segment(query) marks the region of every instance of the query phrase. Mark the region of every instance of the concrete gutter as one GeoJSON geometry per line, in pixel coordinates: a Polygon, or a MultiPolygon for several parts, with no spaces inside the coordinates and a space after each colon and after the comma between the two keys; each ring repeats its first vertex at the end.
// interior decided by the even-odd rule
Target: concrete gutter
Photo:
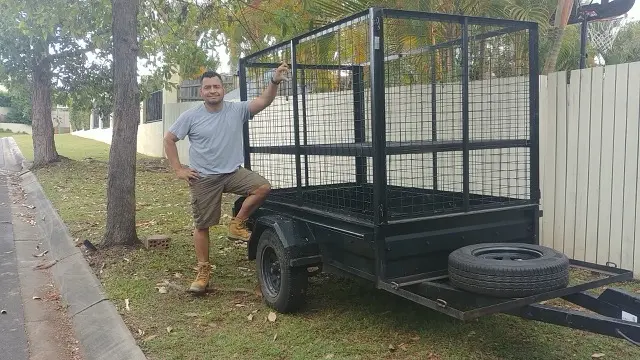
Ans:
{"type": "MultiPolygon", "coordinates": [[[[147,360],[113,304],[108,298],[99,281],[85,259],[80,249],[76,247],[65,225],[44,192],[35,175],[27,170],[22,170],[20,176],[25,194],[37,211],[36,226],[43,236],[44,243],[50,251],[51,258],[59,261],[51,268],[53,277],[62,298],[68,306],[68,311],[72,319],[75,334],[87,360],[147,360]]],[[[5,159],[13,157],[16,164],[22,164],[24,159],[14,140],[10,137],[5,143],[5,159]]]]}

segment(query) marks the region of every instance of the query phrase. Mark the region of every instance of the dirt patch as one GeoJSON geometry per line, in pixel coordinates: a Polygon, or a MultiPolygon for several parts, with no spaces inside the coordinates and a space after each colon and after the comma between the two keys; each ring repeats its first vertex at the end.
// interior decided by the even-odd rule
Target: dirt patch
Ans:
{"type": "Polygon", "coordinates": [[[124,261],[131,260],[126,256],[137,250],[144,248],[141,244],[131,246],[114,246],[109,248],[105,248],[98,245],[96,251],[87,249],[82,244],[84,256],[96,276],[100,278],[104,271],[111,266],[124,261]]]}
{"type": "MultiPolygon", "coordinates": [[[[50,283],[41,288],[43,296],[40,300],[42,305],[47,313],[51,316],[48,321],[51,325],[53,329],[47,336],[49,341],[53,341],[57,346],[57,359],[83,360],[84,356],[80,348],[78,340],[76,340],[71,320],[67,311],[67,307],[64,303],[57,289],[52,286],[53,282],[51,272],[47,270],[47,276],[50,283]]],[[[34,339],[29,340],[34,342],[34,339]]]]}
{"type": "Polygon", "coordinates": [[[142,171],[160,173],[166,173],[170,172],[170,168],[166,159],[160,158],[159,159],[153,158],[143,158],[137,160],[137,170],[142,171]]]}

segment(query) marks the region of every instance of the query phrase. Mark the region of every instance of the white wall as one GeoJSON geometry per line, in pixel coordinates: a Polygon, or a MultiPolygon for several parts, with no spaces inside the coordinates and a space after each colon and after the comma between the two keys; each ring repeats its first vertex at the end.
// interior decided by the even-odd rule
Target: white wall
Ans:
{"type": "Polygon", "coordinates": [[[9,123],[0,123],[0,129],[1,129],[9,130],[15,133],[22,132],[29,133],[27,134],[32,134],[32,127],[28,125],[23,124],[9,123]]]}
{"type": "MultiPolygon", "coordinates": [[[[162,142],[163,134],[163,127],[162,122],[156,122],[152,123],[139,125],[138,129],[137,144],[137,151],[142,154],[157,157],[163,157],[164,154],[162,142]]],[[[111,144],[112,138],[112,130],[110,127],[105,129],[96,129],[76,131],[72,133],[73,135],[98,141],[109,144],[111,144]]]]}

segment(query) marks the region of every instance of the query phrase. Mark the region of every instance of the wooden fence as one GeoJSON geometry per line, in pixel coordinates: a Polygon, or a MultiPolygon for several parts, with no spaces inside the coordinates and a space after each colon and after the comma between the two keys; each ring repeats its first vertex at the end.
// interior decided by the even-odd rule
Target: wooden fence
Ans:
{"type": "Polygon", "coordinates": [[[540,106],[546,120],[541,122],[541,177],[544,215],[542,221],[542,243],[564,252],[571,258],[604,264],[611,262],[622,268],[633,269],[636,277],[640,277],[640,235],[640,212],[638,183],[639,160],[640,62],[603,67],[550,74],[546,80],[546,100],[540,106]]]}

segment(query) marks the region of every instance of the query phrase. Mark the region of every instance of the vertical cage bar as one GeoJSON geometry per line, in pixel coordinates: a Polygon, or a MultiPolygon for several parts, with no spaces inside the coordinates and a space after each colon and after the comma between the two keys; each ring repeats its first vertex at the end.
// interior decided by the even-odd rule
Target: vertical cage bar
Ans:
{"type": "Polygon", "coordinates": [[[580,57],[579,68],[583,70],[586,66],[586,60],[587,56],[586,49],[586,44],[588,40],[588,19],[585,15],[581,23],[581,27],[580,48],[580,57]]]}
{"type": "Polygon", "coordinates": [[[465,212],[469,211],[469,189],[470,185],[469,166],[469,87],[469,48],[468,25],[468,18],[464,17],[462,21],[462,76],[461,80],[462,84],[462,118],[463,152],[463,211],[465,212]]]}
{"type": "Polygon", "coordinates": [[[372,139],[373,155],[373,209],[374,235],[375,270],[378,283],[386,280],[386,241],[384,232],[381,226],[387,222],[387,182],[386,159],[386,134],[384,73],[384,67],[383,14],[381,9],[373,8],[370,11],[370,28],[371,94],[372,139]]]}
{"type": "MultiPolygon", "coordinates": [[[[354,139],[356,143],[361,143],[365,142],[365,130],[364,115],[365,111],[364,106],[365,101],[364,96],[364,83],[363,70],[361,66],[354,66],[352,70],[353,95],[354,107],[354,139]]],[[[366,169],[367,163],[366,157],[362,156],[355,159],[356,173],[356,181],[357,185],[364,185],[367,181],[367,176],[366,169]]]]}
{"type": "Polygon", "coordinates": [[[296,182],[296,200],[298,205],[302,205],[303,200],[302,193],[301,155],[300,138],[299,110],[297,87],[298,89],[297,74],[298,68],[297,64],[296,51],[297,40],[292,40],[290,43],[291,59],[291,73],[292,77],[291,86],[293,101],[293,114],[294,130],[295,152],[296,182]]]}
{"type": "MultiPolygon", "coordinates": [[[[251,170],[250,151],[249,122],[249,121],[246,121],[243,126],[243,138],[244,160],[244,168],[251,170]]],[[[241,101],[247,101],[247,85],[246,66],[245,62],[242,58],[239,62],[239,85],[240,97],[241,101]]]]}
{"type": "Polygon", "coordinates": [[[370,54],[372,67],[371,74],[371,81],[372,87],[371,96],[372,136],[373,158],[373,180],[374,223],[377,225],[386,223],[387,217],[387,204],[386,187],[387,183],[386,168],[386,146],[385,99],[384,76],[384,53],[383,30],[383,17],[382,10],[378,9],[371,9],[370,23],[371,43],[370,54]]]}
{"type": "MultiPolygon", "coordinates": [[[[437,140],[437,113],[436,90],[436,51],[438,50],[433,50],[431,58],[431,103],[432,137],[432,141],[435,143],[437,140]]],[[[432,155],[433,177],[433,188],[436,192],[438,189],[438,168],[437,153],[435,150],[432,155]]]]}
{"type": "Polygon", "coordinates": [[[539,78],[538,49],[538,25],[533,23],[529,29],[529,98],[530,107],[529,111],[530,119],[530,163],[530,194],[532,202],[539,203],[541,196],[539,186],[539,107],[539,78]]]}
{"type": "MultiPolygon", "coordinates": [[[[307,110],[306,107],[307,103],[306,98],[306,85],[305,70],[301,69],[300,77],[302,102],[302,116],[303,138],[303,143],[305,146],[308,145],[307,114],[307,110]]],[[[309,185],[309,170],[308,155],[304,154],[305,170],[305,186],[308,187],[309,185]]]]}

